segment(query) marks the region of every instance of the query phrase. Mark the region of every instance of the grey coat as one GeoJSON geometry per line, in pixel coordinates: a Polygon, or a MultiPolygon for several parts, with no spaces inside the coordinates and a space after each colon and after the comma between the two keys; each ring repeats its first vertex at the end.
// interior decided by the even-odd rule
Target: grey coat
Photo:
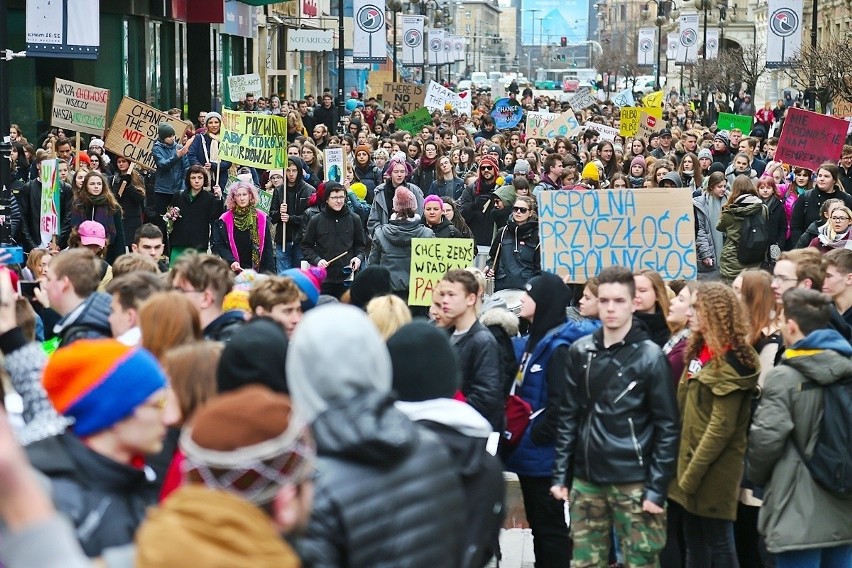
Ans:
{"type": "Polygon", "coordinates": [[[418,215],[411,220],[402,220],[392,219],[386,224],[381,225],[376,228],[368,261],[370,265],[380,265],[390,270],[391,286],[393,291],[400,291],[409,289],[409,281],[413,238],[434,238],[434,232],[423,225],[418,215]]]}
{"type": "Polygon", "coordinates": [[[813,450],[822,413],[823,389],[817,388],[802,391],[799,387],[808,378],[823,385],[852,377],[852,360],[845,355],[829,349],[810,354],[789,349],[781,364],[767,373],[763,394],[753,420],[748,444],[747,475],[752,482],[767,486],[757,528],[765,538],[768,551],[772,553],[852,544],[852,501],[839,499],[822,489],[812,478],[794,443],[809,455],[813,450]]]}
{"type": "MultiPolygon", "coordinates": [[[[388,223],[392,210],[392,204],[388,205],[384,190],[386,183],[376,187],[374,198],[370,211],[367,223],[367,228],[368,236],[374,237],[377,227],[388,223]]],[[[421,189],[413,183],[406,183],[405,185],[414,195],[417,202],[417,214],[422,216],[423,210],[424,195],[421,189]]]]}
{"type": "MultiPolygon", "coordinates": [[[[721,247],[717,247],[715,243],[723,241],[720,234],[716,240],[713,233],[720,233],[716,228],[719,218],[710,219],[709,200],[713,198],[708,192],[704,192],[693,200],[695,210],[696,240],[698,267],[698,272],[714,272],[719,270],[721,247]],[[713,266],[707,266],[702,261],[708,258],[713,258],[713,266]]],[[[722,201],[727,201],[727,191],[722,201]]]]}

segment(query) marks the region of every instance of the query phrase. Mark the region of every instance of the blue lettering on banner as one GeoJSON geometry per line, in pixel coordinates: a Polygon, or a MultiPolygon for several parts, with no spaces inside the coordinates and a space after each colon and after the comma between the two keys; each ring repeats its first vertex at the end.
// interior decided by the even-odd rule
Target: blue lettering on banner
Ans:
{"type": "Polygon", "coordinates": [[[664,279],[694,279],[697,275],[693,210],[691,196],[683,190],[629,190],[589,191],[577,190],[573,191],[547,191],[540,194],[540,214],[539,227],[542,246],[542,269],[570,276],[573,282],[583,282],[599,273],[602,268],[613,265],[625,266],[633,270],[650,269],[659,272],[664,279]]]}

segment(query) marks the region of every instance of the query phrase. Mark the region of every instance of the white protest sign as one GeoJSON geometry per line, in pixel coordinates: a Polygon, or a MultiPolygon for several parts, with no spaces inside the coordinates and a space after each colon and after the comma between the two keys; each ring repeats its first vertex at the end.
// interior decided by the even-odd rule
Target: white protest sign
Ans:
{"type": "Polygon", "coordinates": [[[260,97],[263,91],[261,80],[258,73],[242,75],[236,75],[228,77],[228,82],[231,102],[238,102],[244,100],[246,94],[250,93],[260,97]]]}
{"type": "Polygon", "coordinates": [[[600,124],[594,123],[591,124],[587,123],[587,127],[597,131],[599,135],[600,140],[614,142],[615,137],[619,135],[619,129],[612,127],[600,124]]]}
{"type": "Polygon", "coordinates": [[[532,111],[527,113],[525,135],[526,138],[547,138],[546,129],[548,125],[560,117],[560,115],[556,113],[542,112],[536,112],[532,111]]]}
{"type": "Polygon", "coordinates": [[[577,93],[568,99],[569,106],[576,112],[593,105],[595,105],[597,101],[588,88],[582,88],[577,91],[577,93]]]}
{"type": "Polygon", "coordinates": [[[446,110],[448,106],[459,114],[471,115],[472,108],[471,91],[467,90],[458,94],[434,81],[431,81],[427,90],[424,103],[425,107],[432,111],[438,110],[442,112],[446,110]]]}
{"type": "Polygon", "coordinates": [[[343,178],[345,174],[345,158],[343,146],[336,147],[329,147],[324,150],[324,159],[325,181],[334,181],[339,183],[343,183],[343,178]]]}

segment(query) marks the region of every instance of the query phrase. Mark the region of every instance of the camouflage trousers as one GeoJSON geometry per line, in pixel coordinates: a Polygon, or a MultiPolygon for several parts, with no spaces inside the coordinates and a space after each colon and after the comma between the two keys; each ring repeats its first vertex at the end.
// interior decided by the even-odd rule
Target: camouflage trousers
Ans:
{"type": "Polygon", "coordinates": [[[570,498],[571,527],[574,545],[572,568],[607,568],[611,541],[611,531],[614,526],[621,545],[626,568],[654,568],[659,566],[659,554],[666,542],[666,514],[654,515],[642,511],[642,498],[643,484],[611,485],[598,485],[574,478],[570,498]]]}

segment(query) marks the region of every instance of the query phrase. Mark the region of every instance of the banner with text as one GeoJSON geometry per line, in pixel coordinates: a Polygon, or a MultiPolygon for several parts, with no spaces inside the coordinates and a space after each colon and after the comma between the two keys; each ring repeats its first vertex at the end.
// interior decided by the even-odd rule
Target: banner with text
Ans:
{"type": "Polygon", "coordinates": [[[647,142],[652,134],[659,134],[665,127],[665,123],[662,119],[652,115],[649,115],[647,111],[659,110],[661,109],[653,109],[643,108],[643,111],[640,113],[638,130],[636,136],[644,138],[647,142]]]}
{"type": "MultiPolygon", "coordinates": [[[[74,2],[53,0],[27,0],[25,29],[26,51],[27,56],[34,57],[68,58],[79,59],[97,59],[99,54],[100,12],[100,0],[75,0],[74,2]]],[[[11,45],[5,45],[0,47],[5,50],[11,45]]],[[[10,25],[5,20],[2,25],[10,25]]]]}
{"type": "Polygon", "coordinates": [[[287,121],[285,117],[223,110],[222,131],[219,147],[219,157],[236,164],[265,169],[287,169],[287,121]]]}
{"type": "Polygon", "coordinates": [[[544,131],[544,138],[552,139],[558,136],[568,138],[578,134],[582,129],[573,111],[570,109],[563,113],[556,119],[545,126],[544,131]]]}
{"type": "Polygon", "coordinates": [[[766,68],[778,68],[791,66],[796,64],[797,53],[801,49],[802,41],[802,30],[803,0],[769,0],[768,7],[766,57],[766,68]]]}
{"type": "Polygon", "coordinates": [[[442,63],[443,53],[443,30],[433,28],[427,29],[428,49],[428,65],[438,65],[442,63]]]}
{"type": "Polygon", "coordinates": [[[368,63],[385,63],[387,56],[387,46],[385,16],[385,0],[353,0],[353,62],[368,63]]]}
{"type": "Polygon", "coordinates": [[[325,176],[324,181],[331,181],[343,183],[345,172],[345,156],[343,146],[336,146],[334,147],[329,147],[324,150],[324,164],[325,176]]]}
{"type": "Polygon", "coordinates": [[[815,171],[825,162],[837,162],[840,158],[849,124],[843,119],[791,107],[787,113],[775,156],[775,160],[815,171]]]}
{"type": "Polygon", "coordinates": [[[46,247],[60,231],[59,216],[60,208],[61,180],[58,174],[58,159],[46,159],[41,162],[40,172],[41,192],[39,230],[42,247],[46,247]]]}
{"type": "Polygon", "coordinates": [[[425,107],[421,107],[415,111],[405,115],[396,120],[395,124],[397,129],[411,133],[413,135],[420,132],[424,126],[432,125],[432,117],[430,111],[425,107]]]}
{"type": "Polygon", "coordinates": [[[402,108],[405,114],[410,113],[424,106],[426,95],[424,86],[419,84],[398,82],[387,82],[383,84],[382,97],[382,102],[387,112],[396,107],[402,108]]]}
{"type": "Polygon", "coordinates": [[[124,96],[112,120],[108,134],[105,140],[105,148],[120,157],[124,157],[148,169],[156,170],[156,163],[152,153],[154,144],[157,139],[158,126],[165,121],[175,129],[177,141],[182,137],[187,127],[186,123],[159,110],[134,99],[124,96]]]}
{"type": "Polygon", "coordinates": [[[699,36],[698,32],[699,20],[699,14],[697,12],[693,13],[681,14],[679,20],[679,41],[676,64],[693,64],[697,62],[698,54],[699,36]]]}
{"type": "Polygon", "coordinates": [[[569,277],[570,282],[583,283],[606,267],[616,265],[624,266],[633,271],[648,269],[658,272],[665,281],[681,279],[695,280],[697,273],[692,193],[680,190],[644,189],[640,191],[629,190],[573,191],[548,191],[540,193],[539,220],[542,270],[569,277]]]}
{"type": "Polygon", "coordinates": [[[447,110],[453,111],[470,116],[472,110],[471,91],[467,90],[461,93],[457,93],[431,80],[425,95],[424,106],[431,111],[439,110],[443,112],[447,110]]]}
{"type": "Polygon", "coordinates": [[[572,96],[567,101],[570,107],[576,112],[578,112],[586,108],[597,104],[597,100],[588,88],[585,87],[580,89],[572,96]]]}
{"type": "Polygon", "coordinates": [[[424,16],[402,16],[402,65],[405,66],[422,66],[424,62],[424,16]]]}
{"type": "Polygon", "coordinates": [[[596,130],[599,134],[600,140],[614,142],[615,137],[619,135],[619,129],[605,125],[601,124],[594,123],[590,124],[586,123],[587,129],[591,129],[596,130]]]}
{"type": "Polygon", "coordinates": [[[55,78],[53,104],[51,118],[51,126],[102,136],[106,129],[109,98],[109,90],[62,79],[55,78]]]}
{"type": "Polygon", "coordinates": [[[229,93],[231,102],[239,102],[244,100],[247,93],[251,93],[257,97],[262,96],[263,90],[260,75],[256,73],[250,74],[229,76],[228,81],[229,93]]]}
{"type": "Polygon", "coordinates": [[[656,28],[640,28],[638,35],[638,64],[645,66],[653,66],[656,62],[656,44],[655,40],[656,36],[656,28]]]}
{"type": "Polygon", "coordinates": [[[645,113],[647,115],[655,117],[657,119],[662,119],[662,108],[630,107],[622,107],[620,110],[620,125],[619,134],[622,136],[635,136],[639,131],[641,114],[645,113]]]}
{"type": "Polygon", "coordinates": [[[717,28],[708,28],[706,31],[707,42],[706,51],[706,59],[718,59],[719,50],[720,30],[717,28]]]}
{"type": "Polygon", "coordinates": [[[525,136],[527,138],[547,138],[545,130],[548,125],[558,119],[560,115],[557,113],[531,111],[527,113],[525,136]]]}
{"type": "Polygon", "coordinates": [[[441,280],[446,272],[452,269],[465,268],[472,265],[474,256],[472,242],[468,239],[444,238],[413,238],[411,242],[411,257],[408,306],[430,306],[432,302],[432,291],[441,280]]]}
{"type": "Polygon", "coordinates": [[[719,130],[724,130],[729,131],[734,128],[737,128],[747,136],[750,132],[752,127],[753,119],[751,116],[740,115],[727,113],[720,113],[717,120],[717,126],[719,130]]]}

